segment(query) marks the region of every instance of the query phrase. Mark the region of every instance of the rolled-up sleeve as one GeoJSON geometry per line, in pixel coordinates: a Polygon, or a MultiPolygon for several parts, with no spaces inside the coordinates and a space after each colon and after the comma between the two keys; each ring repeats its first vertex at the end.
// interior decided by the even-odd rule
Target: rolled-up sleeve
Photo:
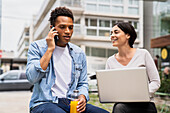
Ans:
{"type": "Polygon", "coordinates": [[[40,61],[41,57],[40,52],[38,45],[34,42],[30,45],[28,52],[27,61],[26,74],[27,78],[30,82],[30,83],[34,84],[40,81],[42,77],[46,76],[46,74],[49,70],[49,67],[45,70],[42,69],[40,65],[40,61]]]}

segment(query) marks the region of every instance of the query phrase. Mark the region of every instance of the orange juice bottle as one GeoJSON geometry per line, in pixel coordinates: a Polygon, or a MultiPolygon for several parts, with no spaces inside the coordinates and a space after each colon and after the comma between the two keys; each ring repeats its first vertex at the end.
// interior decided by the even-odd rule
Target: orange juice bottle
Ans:
{"type": "Polygon", "coordinates": [[[77,110],[78,101],[71,101],[70,106],[70,113],[79,113],[77,110]]]}
{"type": "Polygon", "coordinates": [[[78,98],[79,93],[78,95],[79,91],[78,90],[74,90],[74,92],[71,96],[72,100],[70,104],[70,113],[79,113],[77,110],[77,106],[79,101],[75,101],[75,99],[79,99],[78,98]]]}

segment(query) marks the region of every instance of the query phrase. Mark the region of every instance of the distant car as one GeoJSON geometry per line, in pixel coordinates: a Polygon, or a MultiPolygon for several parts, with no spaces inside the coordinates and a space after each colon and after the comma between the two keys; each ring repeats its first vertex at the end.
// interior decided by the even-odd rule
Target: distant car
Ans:
{"type": "Polygon", "coordinates": [[[29,82],[26,77],[25,71],[17,70],[13,70],[6,72],[0,75],[0,91],[4,91],[17,90],[28,90],[32,91],[33,85],[29,83],[29,82]]]}

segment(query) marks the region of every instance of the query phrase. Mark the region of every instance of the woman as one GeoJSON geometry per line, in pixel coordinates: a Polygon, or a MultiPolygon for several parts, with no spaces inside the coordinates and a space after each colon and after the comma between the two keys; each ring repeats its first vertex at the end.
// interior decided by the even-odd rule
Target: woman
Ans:
{"type": "MultiPolygon", "coordinates": [[[[146,69],[148,77],[150,97],[153,98],[154,93],[157,91],[160,86],[160,80],[158,72],[153,60],[151,56],[147,50],[143,49],[139,49],[133,48],[133,45],[135,40],[137,36],[133,26],[131,24],[124,22],[120,23],[116,23],[115,26],[113,26],[111,33],[111,39],[113,46],[118,47],[118,53],[114,54],[113,56],[109,57],[106,63],[106,69],[124,68],[137,67],[146,67],[146,69]]],[[[114,107],[113,108],[113,113],[157,113],[157,111],[154,103],[152,102],[132,102],[130,103],[115,103],[114,107]]]]}

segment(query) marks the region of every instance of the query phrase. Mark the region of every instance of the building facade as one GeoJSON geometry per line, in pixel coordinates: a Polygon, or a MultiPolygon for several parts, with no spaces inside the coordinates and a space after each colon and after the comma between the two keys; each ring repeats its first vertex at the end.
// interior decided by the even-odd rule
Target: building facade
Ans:
{"type": "Polygon", "coordinates": [[[153,4],[153,36],[151,40],[151,46],[153,49],[154,56],[159,55],[161,60],[161,68],[164,69],[164,67],[170,67],[170,0],[165,0],[163,1],[154,1],[153,4]]]}
{"type": "Polygon", "coordinates": [[[82,48],[85,52],[87,56],[87,61],[88,73],[94,72],[95,71],[99,69],[104,69],[107,58],[117,52],[117,48],[113,47],[112,46],[110,39],[110,32],[112,28],[113,25],[117,22],[129,22],[134,26],[138,36],[136,41],[134,47],[143,48],[143,1],[133,0],[56,0],[45,0],[41,9],[35,18],[34,22],[33,23],[33,41],[45,38],[47,35],[50,28],[50,26],[48,20],[50,16],[51,9],[53,9],[58,6],[65,6],[71,9],[73,12],[75,20],[74,23],[74,32],[72,37],[71,42],[77,45],[82,48]]]}
{"type": "Polygon", "coordinates": [[[170,33],[170,0],[165,0],[167,1],[154,1],[153,4],[153,21],[154,19],[153,24],[154,27],[153,32],[153,37],[158,37],[166,35],[169,35],[170,33]]]}
{"type": "Polygon", "coordinates": [[[30,36],[30,32],[29,34],[30,27],[25,27],[19,40],[17,46],[17,58],[27,58],[27,54],[30,43],[29,44],[30,36]]]}

